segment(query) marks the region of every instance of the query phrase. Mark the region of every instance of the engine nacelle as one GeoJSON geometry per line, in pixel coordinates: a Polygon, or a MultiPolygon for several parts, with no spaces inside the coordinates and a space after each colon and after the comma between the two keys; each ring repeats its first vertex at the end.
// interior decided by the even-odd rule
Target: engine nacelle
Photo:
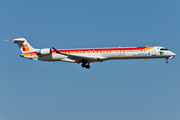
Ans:
{"type": "Polygon", "coordinates": [[[39,50],[38,49],[37,54],[42,55],[50,55],[51,53],[51,49],[50,48],[46,48],[44,49],[39,50]]]}

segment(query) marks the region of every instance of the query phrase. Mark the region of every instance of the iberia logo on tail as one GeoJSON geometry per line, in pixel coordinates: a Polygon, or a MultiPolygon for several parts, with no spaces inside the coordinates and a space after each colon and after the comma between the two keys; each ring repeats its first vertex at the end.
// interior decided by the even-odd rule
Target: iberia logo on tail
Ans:
{"type": "Polygon", "coordinates": [[[25,51],[29,51],[29,48],[27,44],[23,44],[22,46],[22,50],[25,51]]]}

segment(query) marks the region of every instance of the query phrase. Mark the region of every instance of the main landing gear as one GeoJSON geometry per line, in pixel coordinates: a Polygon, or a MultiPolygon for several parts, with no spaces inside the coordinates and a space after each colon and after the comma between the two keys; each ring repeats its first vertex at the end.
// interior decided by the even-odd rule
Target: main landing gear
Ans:
{"type": "Polygon", "coordinates": [[[90,67],[89,63],[82,63],[81,67],[82,66],[84,68],[85,68],[89,69],[90,67]]]}

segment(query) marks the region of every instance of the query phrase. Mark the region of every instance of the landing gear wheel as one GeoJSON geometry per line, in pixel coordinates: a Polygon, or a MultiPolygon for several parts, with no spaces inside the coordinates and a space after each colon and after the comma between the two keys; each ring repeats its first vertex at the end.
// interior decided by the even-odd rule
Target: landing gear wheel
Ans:
{"type": "Polygon", "coordinates": [[[83,68],[87,66],[83,63],[81,66],[82,66],[83,68]]]}
{"type": "Polygon", "coordinates": [[[166,64],[168,64],[168,61],[165,61],[166,64]]]}
{"type": "Polygon", "coordinates": [[[86,68],[89,69],[90,67],[89,63],[87,66],[86,64],[86,68]]]}

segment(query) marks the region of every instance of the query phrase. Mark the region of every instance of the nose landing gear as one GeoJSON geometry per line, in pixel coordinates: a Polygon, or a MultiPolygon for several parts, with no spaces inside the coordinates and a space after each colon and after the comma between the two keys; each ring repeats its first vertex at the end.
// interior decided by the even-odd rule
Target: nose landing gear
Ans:
{"type": "Polygon", "coordinates": [[[166,58],[165,63],[168,64],[168,58],[166,58]]]}

